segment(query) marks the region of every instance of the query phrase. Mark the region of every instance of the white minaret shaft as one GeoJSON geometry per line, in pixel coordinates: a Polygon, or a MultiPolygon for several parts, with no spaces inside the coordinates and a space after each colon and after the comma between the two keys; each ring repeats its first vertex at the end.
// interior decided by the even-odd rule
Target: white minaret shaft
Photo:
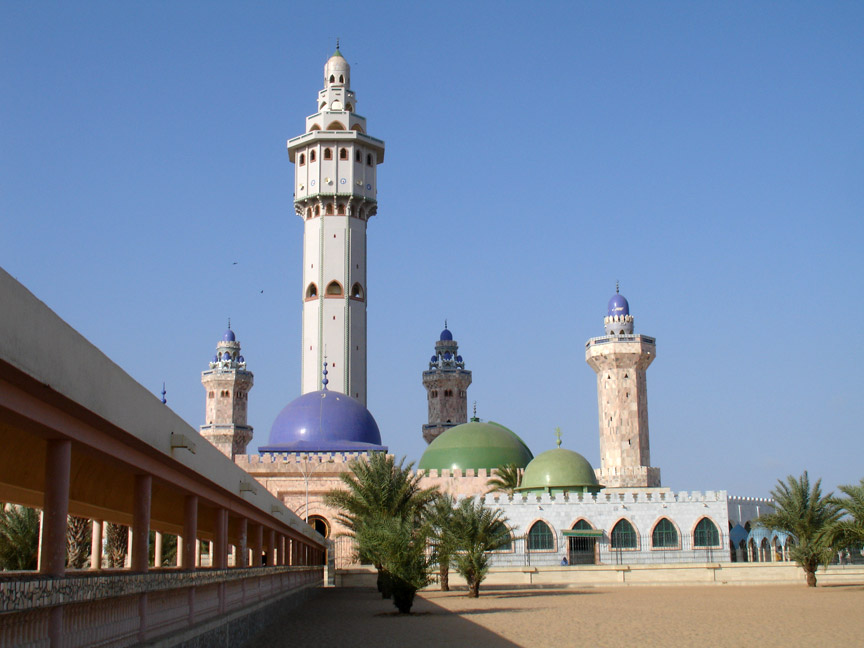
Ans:
{"type": "Polygon", "coordinates": [[[294,210],[304,221],[302,316],[302,351],[301,392],[306,393],[321,390],[321,369],[325,355],[330,366],[328,388],[347,394],[365,405],[367,396],[366,373],[367,362],[366,321],[367,287],[366,276],[366,223],[377,211],[377,167],[384,159],[384,142],[366,135],[366,119],[355,113],[356,99],[350,88],[350,67],[338,49],[325,64],[324,88],[318,94],[318,112],[306,119],[306,133],[287,142],[290,159],[295,165],[294,210]]]}

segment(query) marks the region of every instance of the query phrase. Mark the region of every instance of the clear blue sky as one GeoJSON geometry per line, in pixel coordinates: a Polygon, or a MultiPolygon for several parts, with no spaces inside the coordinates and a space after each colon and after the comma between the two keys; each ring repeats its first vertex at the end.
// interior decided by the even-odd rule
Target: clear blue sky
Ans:
{"type": "Polygon", "coordinates": [[[258,448],[280,409],[299,394],[302,221],[292,213],[292,178],[284,141],[301,133],[322,83],[322,68],[339,36],[369,133],[387,141],[387,159],[379,170],[379,214],[369,223],[369,405],[392,452],[418,460],[427,405],[420,378],[446,317],[475,380],[468,393],[481,415],[519,432],[536,454],[554,446],[553,427],[561,426],[565,445],[599,461],[595,375],[584,361],[584,341],[603,332],[602,318],[617,278],[630,302],[638,332],[657,337],[658,356],[648,375],[652,460],[674,490],[726,489],[732,494],[766,496],[778,478],[807,469],[831,488],[864,477],[862,251],[864,240],[864,6],[860,3],[557,2],[315,3],[91,3],[2,2],[0,12],[0,264],[154,394],[167,382],[169,405],[196,428],[205,414],[200,376],[230,316],[256,381],[248,405],[258,448]]]}

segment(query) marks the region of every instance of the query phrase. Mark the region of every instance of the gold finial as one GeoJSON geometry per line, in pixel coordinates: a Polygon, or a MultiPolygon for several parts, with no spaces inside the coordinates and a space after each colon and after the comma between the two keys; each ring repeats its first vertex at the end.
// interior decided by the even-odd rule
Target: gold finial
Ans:
{"type": "Polygon", "coordinates": [[[556,427],[555,430],[555,434],[557,441],[556,440],[556,445],[559,449],[560,448],[562,443],[561,438],[561,432],[560,427],[556,427]]]}

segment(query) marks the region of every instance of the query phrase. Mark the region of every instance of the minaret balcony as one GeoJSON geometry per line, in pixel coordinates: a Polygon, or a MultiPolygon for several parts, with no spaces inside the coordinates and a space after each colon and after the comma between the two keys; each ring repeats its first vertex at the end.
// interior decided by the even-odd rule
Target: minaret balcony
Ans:
{"type": "Polygon", "coordinates": [[[641,343],[646,345],[655,346],[656,342],[655,338],[638,334],[626,334],[622,335],[610,335],[592,338],[585,343],[586,349],[598,345],[621,342],[641,343]]]}

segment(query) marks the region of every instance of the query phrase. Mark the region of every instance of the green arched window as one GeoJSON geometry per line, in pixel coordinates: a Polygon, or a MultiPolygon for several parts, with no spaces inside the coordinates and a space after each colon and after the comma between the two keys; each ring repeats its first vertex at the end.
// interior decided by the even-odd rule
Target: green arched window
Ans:
{"type": "Polygon", "coordinates": [[[633,549],[637,548],[637,539],[635,530],[629,521],[622,519],[613,528],[611,534],[611,548],[616,549],[633,549]]]}
{"type": "Polygon", "coordinates": [[[655,548],[678,548],[678,534],[674,525],[666,518],[662,518],[654,528],[652,535],[652,546],[655,548]]]}
{"type": "Polygon", "coordinates": [[[528,551],[546,551],[554,549],[554,543],[551,529],[544,521],[537,521],[530,529],[528,535],[528,551]]]}
{"type": "Polygon", "coordinates": [[[500,532],[504,531],[507,535],[508,539],[507,543],[497,548],[496,551],[500,551],[504,552],[513,551],[512,539],[512,535],[507,527],[503,523],[499,523],[494,530],[496,535],[500,532]]]}
{"type": "Polygon", "coordinates": [[[593,528],[585,519],[580,519],[577,523],[573,525],[572,530],[593,530],[593,528]]]}
{"type": "Polygon", "coordinates": [[[715,524],[709,518],[702,518],[697,525],[694,532],[694,547],[713,547],[720,545],[719,532],[715,524]]]}

